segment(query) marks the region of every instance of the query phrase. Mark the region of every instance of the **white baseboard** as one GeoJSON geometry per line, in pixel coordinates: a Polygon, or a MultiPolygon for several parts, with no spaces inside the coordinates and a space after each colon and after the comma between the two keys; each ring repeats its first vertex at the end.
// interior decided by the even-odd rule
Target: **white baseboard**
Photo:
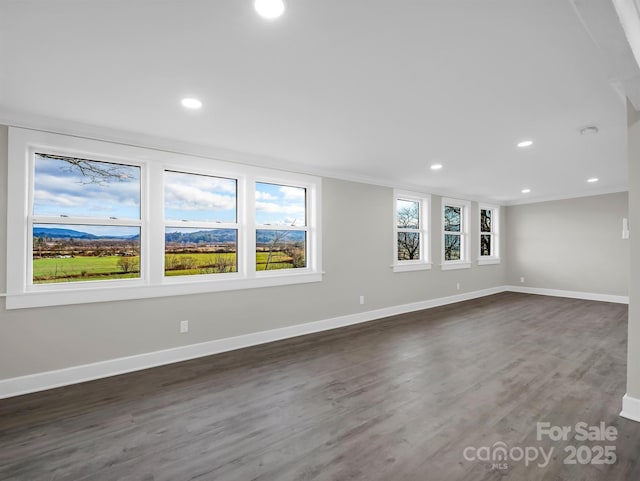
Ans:
{"type": "Polygon", "coordinates": [[[625,304],[629,304],[629,296],[623,296],[603,294],[574,291],[561,290],[540,288],[519,286],[505,286],[506,291],[539,295],[559,297],[572,298],[616,303],[625,304]]]}
{"type": "Polygon", "coordinates": [[[623,397],[622,410],[620,416],[633,421],[640,422],[640,399],[634,398],[627,394],[623,397]]]}
{"type": "Polygon", "coordinates": [[[147,353],[24,376],[0,380],[0,399],[36,392],[63,386],[112,376],[224,352],[351,325],[391,316],[469,300],[503,292],[508,289],[502,286],[470,292],[457,295],[390,307],[270,330],[147,353]]]}

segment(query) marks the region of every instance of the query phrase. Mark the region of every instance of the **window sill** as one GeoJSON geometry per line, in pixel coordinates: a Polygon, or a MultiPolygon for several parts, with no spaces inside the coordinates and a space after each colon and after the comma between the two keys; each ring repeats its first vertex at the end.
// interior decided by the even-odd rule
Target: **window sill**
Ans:
{"type": "Polygon", "coordinates": [[[441,270],[450,270],[463,269],[467,269],[471,267],[471,263],[467,262],[452,262],[448,263],[445,263],[441,264],[441,270]]]}
{"type": "Polygon", "coordinates": [[[426,262],[420,262],[418,263],[410,263],[394,264],[391,266],[394,272],[407,272],[425,270],[430,270],[433,264],[426,262]]]}
{"type": "Polygon", "coordinates": [[[477,260],[478,265],[491,265],[500,264],[501,262],[500,258],[482,258],[477,260]]]}
{"type": "Polygon", "coordinates": [[[154,285],[104,286],[96,287],[75,285],[73,291],[66,288],[43,291],[34,291],[22,293],[7,293],[6,298],[6,309],[17,309],[113,301],[141,299],[206,293],[297,284],[321,282],[323,274],[318,272],[308,272],[304,273],[295,273],[271,276],[259,276],[249,279],[245,278],[206,280],[199,280],[195,282],[176,282],[170,281],[166,284],[154,285]]]}

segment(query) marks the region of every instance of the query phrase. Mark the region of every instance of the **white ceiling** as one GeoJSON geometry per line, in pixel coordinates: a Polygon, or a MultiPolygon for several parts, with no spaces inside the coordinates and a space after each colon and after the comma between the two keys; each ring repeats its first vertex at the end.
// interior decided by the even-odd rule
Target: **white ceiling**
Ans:
{"type": "Polygon", "coordinates": [[[640,86],[639,73],[610,0],[288,0],[285,16],[273,22],[257,17],[249,0],[0,0],[0,121],[16,125],[91,132],[104,137],[197,152],[209,152],[224,159],[276,165],[295,170],[506,203],[566,197],[625,190],[627,183],[625,89],[640,86]],[[179,104],[184,96],[195,96],[204,102],[203,110],[188,113],[179,104]],[[594,124],[600,129],[596,136],[580,136],[579,128],[594,124]],[[514,144],[530,137],[535,143],[530,149],[520,150],[514,144]],[[437,160],[445,167],[435,174],[428,167],[437,160]],[[601,179],[596,185],[585,182],[592,175],[601,179]],[[533,190],[526,196],[520,192],[525,186],[533,190]]]}

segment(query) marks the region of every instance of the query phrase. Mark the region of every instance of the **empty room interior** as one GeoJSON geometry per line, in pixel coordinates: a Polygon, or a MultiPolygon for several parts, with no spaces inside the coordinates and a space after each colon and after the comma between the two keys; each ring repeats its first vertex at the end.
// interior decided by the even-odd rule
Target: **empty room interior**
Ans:
{"type": "Polygon", "coordinates": [[[346,0],[0,0],[0,479],[4,481],[493,480],[640,480],[640,0],[346,0]]]}

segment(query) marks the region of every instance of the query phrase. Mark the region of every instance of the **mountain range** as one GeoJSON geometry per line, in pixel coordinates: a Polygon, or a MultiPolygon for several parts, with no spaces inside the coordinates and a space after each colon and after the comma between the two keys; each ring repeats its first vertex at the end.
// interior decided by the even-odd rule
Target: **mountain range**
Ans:
{"type": "MultiPolygon", "coordinates": [[[[165,232],[165,242],[178,243],[235,243],[237,239],[237,231],[234,229],[214,229],[210,230],[201,230],[193,232],[165,232]]],[[[33,238],[64,239],[93,240],[139,240],[140,236],[137,234],[133,236],[128,236],[106,235],[102,236],[75,230],[63,228],[55,228],[33,227],[33,238]]],[[[271,242],[279,235],[281,241],[296,242],[304,242],[305,238],[305,232],[299,231],[257,230],[256,241],[259,244],[267,244],[271,242]]]]}

